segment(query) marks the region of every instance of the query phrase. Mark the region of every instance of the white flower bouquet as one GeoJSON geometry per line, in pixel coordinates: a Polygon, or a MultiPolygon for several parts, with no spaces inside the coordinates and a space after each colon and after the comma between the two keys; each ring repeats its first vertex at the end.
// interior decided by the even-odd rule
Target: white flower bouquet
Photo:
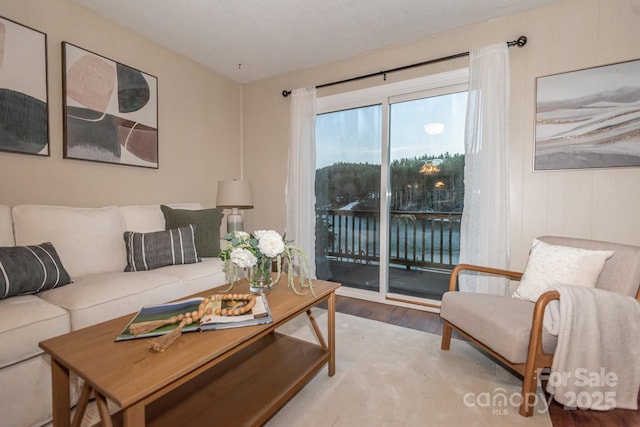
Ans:
{"type": "Polygon", "coordinates": [[[288,285],[296,294],[303,295],[310,291],[313,295],[313,288],[310,276],[309,260],[303,250],[287,242],[282,235],[273,230],[257,230],[251,234],[242,231],[238,231],[226,234],[224,239],[230,242],[220,253],[220,257],[224,262],[224,271],[231,288],[239,280],[241,271],[247,272],[251,287],[259,287],[258,283],[268,283],[267,288],[278,283],[280,279],[283,265],[286,261],[288,285]],[[299,289],[294,280],[295,271],[296,265],[300,272],[299,289]],[[275,259],[276,265],[276,277],[273,281],[271,275],[272,269],[272,263],[275,259]]]}

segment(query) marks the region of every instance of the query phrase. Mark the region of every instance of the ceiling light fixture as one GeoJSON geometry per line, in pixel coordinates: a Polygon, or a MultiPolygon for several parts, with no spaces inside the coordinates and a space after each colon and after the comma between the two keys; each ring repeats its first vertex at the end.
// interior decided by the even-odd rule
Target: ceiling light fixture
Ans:
{"type": "Polygon", "coordinates": [[[424,163],[421,167],[419,171],[420,174],[427,175],[432,175],[436,174],[440,172],[440,164],[443,162],[439,159],[435,159],[433,160],[429,160],[424,163]]]}
{"type": "Polygon", "coordinates": [[[444,123],[434,122],[433,123],[429,123],[425,125],[424,126],[425,132],[430,135],[436,135],[442,133],[444,129],[444,123]]]}

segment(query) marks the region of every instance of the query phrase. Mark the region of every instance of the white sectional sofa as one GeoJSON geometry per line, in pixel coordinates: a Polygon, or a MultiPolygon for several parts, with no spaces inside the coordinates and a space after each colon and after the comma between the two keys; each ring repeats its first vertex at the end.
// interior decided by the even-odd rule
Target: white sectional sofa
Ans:
{"type": "MultiPolygon", "coordinates": [[[[92,208],[78,208],[38,205],[22,205],[11,207],[0,205],[0,247],[19,247],[51,242],[73,283],[33,294],[10,296],[0,300],[0,426],[42,426],[51,420],[51,383],[50,360],[37,345],[40,341],[136,311],[144,305],[155,304],[184,297],[226,283],[222,263],[217,257],[203,258],[201,263],[170,265],[146,271],[124,272],[128,261],[124,231],[145,233],[165,230],[165,217],[159,205],[92,208]]],[[[175,209],[200,211],[204,208],[199,204],[168,205],[175,209]]],[[[219,240],[219,222],[217,228],[219,240]]]]}

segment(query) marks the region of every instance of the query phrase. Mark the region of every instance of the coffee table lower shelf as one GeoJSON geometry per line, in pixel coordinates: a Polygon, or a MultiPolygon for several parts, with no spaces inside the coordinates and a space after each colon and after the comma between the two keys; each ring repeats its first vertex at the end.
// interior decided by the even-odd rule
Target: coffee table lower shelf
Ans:
{"type": "MultiPolygon", "coordinates": [[[[330,352],[319,345],[294,338],[276,332],[272,332],[254,343],[195,378],[147,405],[145,413],[146,426],[210,425],[262,425],[307,383],[330,359],[330,352]]],[[[123,425],[121,413],[115,413],[112,418],[115,426],[123,425]]]]}

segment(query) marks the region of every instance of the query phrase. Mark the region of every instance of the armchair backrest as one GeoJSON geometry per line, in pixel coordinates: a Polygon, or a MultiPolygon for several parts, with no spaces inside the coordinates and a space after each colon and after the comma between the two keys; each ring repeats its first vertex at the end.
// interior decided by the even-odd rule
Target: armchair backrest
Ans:
{"type": "Polygon", "coordinates": [[[613,256],[607,260],[596,284],[597,288],[611,291],[638,298],[640,297],[640,247],[631,245],[583,239],[553,236],[542,236],[537,238],[548,244],[574,247],[592,250],[610,250],[614,252],[613,256]]]}

